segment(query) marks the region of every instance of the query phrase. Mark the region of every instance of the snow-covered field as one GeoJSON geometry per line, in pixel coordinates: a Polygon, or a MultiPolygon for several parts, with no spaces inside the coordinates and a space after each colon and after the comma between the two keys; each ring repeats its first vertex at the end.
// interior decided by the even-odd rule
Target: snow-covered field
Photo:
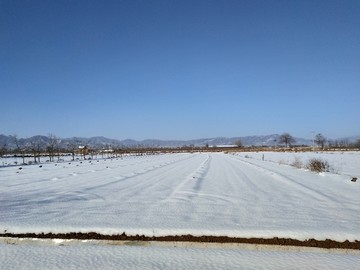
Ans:
{"type": "MultiPolygon", "coordinates": [[[[294,153],[267,153],[262,162],[262,153],[241,153],[236,155],[221,153],[187,153],[141,156],[127,156],[115,159],[53,163],[25,166],[0,167],[0,233],[33,233],[95,232],[106,234],[120,234],[124,232],[128,235],[142,234],[152,236],[192,234],[196,236],[205,235],[221,235],[237,237],[280,237],[304,240],[311,238],[322,240],[329,238],[337,241],[360,240],[360,182],[350,182],[351,177],[360,177],[360,152],[317,154],[335,167],[335,173],[324,173],[320,175],[303,169],[298,169],[287,165],[277,159],[293,161],[294,153]]],[[[250,251],[235,249],[224,250],[220,248],[209,251],[198,249],[191,250],[195,257],[191,257],[188,249],[172,249],[168,247],[156,247],[144,250],[140,247],[123,247],[116,250],[112,246],[58,247],[46,248],[39,246],[32,248],[22,245],[12,246],[0,243],[0,261],[9,254],[14,260],[38,249],[51,259],[59,254],[74,256],[74,262],[69,266],[77,269],[77,262],[71,249],[77,249],[79,262],[89,256],[95,260],[100,253],[110,264],[120,256],[130,263],[136,261],[141,254],[159,262],[163,252],[168,257],[162,261],[164,266],[168,260],[175,262],[177,257],[190,259],[184,267],[199,263],[195,268],[207,268],[207,258],[218,258],[219,269],[222,261],[229,261],[223,268],[234,268],[232,263],[249,263],[263,261],[265,269],[270,258],[280,268],[286,269],[285,257],[306,268],[316,264],[318,255],[326,261],[323,268],[336,265],[336,261],[341,265],[359,263],[359,255],[352,257],[345,255],[323,254],[319,255],[267,252],[254,254],[250,251]],[[200,257],[202,262],[196,262],[196,255],[200,257]]],[[[29,261],[29,265],[36,264],[35,259],[29,261]]]]}
{"type": "MultiPolygon", "coordinates": [[[[189,153],[146,156],[129,156],[122,159],[83,161],[65,163],[24,166],[20,171],[18,167],[0,168],[0,230],[14,233],[37,232],[85,232],[94,231],[105,234],[124,233],[129,235],[140,234],[152,236],[188,234],[199,235],[224,235],[238,237],[287,237],[302,240],[310,238],[354,241],[360,239],[360,182],[351,182],[348,175],[327,173],[321,175],[282,164],[220,153],[189,153]]],[[[359,160],[359,154],[351,154],[351,158],[359,160]]],[[[347,154],[333,154],[342,156],[347,154]]]]}
{"type": "Polygon", "coordinates": [[[345,152],[255,152],[237,153],[237,155],[244,157],[257,159],[261,161],[264,155],[264,161],[269,161],[281,164],[291,165],[295,162],[300,162],[302,165],[302,167],[306,167],[306,165],[309,160],[314,158],[324,160],[328,162],[330,166],[330,170],[335,173],[356,177],[360,178],[360,153],[355,151],[347,151],[345,152]]]}

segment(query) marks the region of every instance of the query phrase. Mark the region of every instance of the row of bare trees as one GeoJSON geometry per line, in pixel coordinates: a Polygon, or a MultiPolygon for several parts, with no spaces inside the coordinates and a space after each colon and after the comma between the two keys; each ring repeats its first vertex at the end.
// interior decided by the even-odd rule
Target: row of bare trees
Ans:
{"type": "MultiPolygon", "coordinates": [[[[53,134],[49,134],[46,139],[42,138],[36,137],[26,143],[15,135],[11,135],[11,146],[6,144],[0,145],[0,157],[11,154],[22,158],[23,163],[25,163],[25,157],[30,155],[33,157],[34,163],[41,162],[41,157],[46,155],[49,159],[49,161],[55,161],[56,157],[59,161],[61,153],[71,153],[73,161],[77,153],[79,153],[79,147],[82,143],[75,139],[64,144],[61,139],[53,134]]],[[[349,141],[345,140],[332,141],[327,139],[323,134],[319,133],[313,137],[313,145],[317,145],[323,150],[326,146],[332,148],[360,148],[360,140],[354,143],[349,143],[349,141]]],[[[283,144],[286,148],[293,146],[296,141],[294,137],[288,133],[281,134],[276,143],[283,144]]],[[[107,149],[113,148],[116,154],[125,151],[124,149],[108,146],[107,149]]],[[[85,157],[86,152],[93,156],[98,151],[94,149],[93,150],[80,153],[85,157]]],[[[242,140],[238,140],[233,143],[239,148],[243,147],[242,140]]],[[[104,151],[98,150],[104,156],[104,151]]],[[[194,146],[190,147],[194,151],[194,146]]],[[[207,144],[205,148],[209,147],[207,144]]]]}
{"type": "Polygon", "coordinates": [[[48,157],[50,162],[54,162],[57,156],[57,160],[59,160],[62,153],[67,152],[72,154],[72,159],[75,160],[76,151],[80,143],[75,140],[68,143],[66,147],[61,146],[61,139],[53,134],[48,134],[46,141],[42,140],[37,137],[25,143],[16,135],[11,135],[11,146],[4,144],[0,146],[0,157],[10,154],[22,158],[22,162],[25,163],[25,157],[30,155],[34,158],[33,162],[36,163],[41,162],[41,157],[45,155],[48,157]]]}
{"type": "MultiPolygon", "coordinates": [[[[283,133],[279,138],[279,143],[281,144],[285,144],[285,147],[288,147],[294,144],[296,140],[295,139],[293,136],[288,133],[283,133]]],[[[320,133],[318,133],[313,140],[313,142],[317,144],[323,150],[327,141],[326,137],[325,137],[320,133]]]]}
{"type": "MultiPolygon", "coordinates": [[[[360,148],[360,139],[358,139],[355,143],[351,143],[347,140],[334,140],[336,141],[328,140],[323,134],[319,133],[314,136],[313,141],[314,146],[316,145],[315,144],[323,150],[327,146],[330,148],[360,148]]],[[[286,147],[291,146],[295,141],[294,137],[293,137],[288,133],[283,133],[279,138],[279,143],[285,144],[286,147]]]]}
{"type": "MultiPolygon", "coordinates": [[[[290,147],[296,142],[295,138],[291,135],[289,133],[285,132],[286,133],[281,134],[277,142],[280,144],[284,144],[286,148],[289,147],[290,147]]],[[[314,142],[318,145],[323,149],[324,149],[325,144],[327,141],[327,139],[320,133],[316,135],[314,139],[314,142]]],[[[233,143],[238,147],[243,147],[243,145],[240,139],[238,140],[237,140],[233,143]]]]}
{"type": "Polygon", "coordinates": [[[102,157],[106,156],[108,157],[120,154],[124,152],[121,148],[108,145],[101,147],[90,149],[79,140],[76,139],[64,141],[60,138],[53,134],[50,134],[46,137],[35,136],[29,140],[19,139],[17,135],[11,135],[10,143],[6,144],[0,145],[0,157],[11,155],[12,156],[22,158],[22,163],[24,164],[26,158],[32,158],[34,163],[40,163],[42,157],[46,157],[49,162],[60,161],[62,154],[71,154],[73,160],[75,160],[76,155],[81,155],[83,159],[86,159],[86,155],[92,158],[96,155],[101,154],[102,157]]]}
{"type": "MultiPolygon", "coordinates": [[[[291,147],[296,141],[294,137],[288,133],[287,132],[280,135],[278,141],[275,140],[275,143],[284,144],[286,148],[291,147]]],[[[317,134],[314,140],[314,142],[318,145],[323,149],[327,140],[326,139],[322,134],[317,134]]],[[[243,147],[243,144],[241,140],[239,139],[233,143],[233,144],[240,148],[243,147]]]]}

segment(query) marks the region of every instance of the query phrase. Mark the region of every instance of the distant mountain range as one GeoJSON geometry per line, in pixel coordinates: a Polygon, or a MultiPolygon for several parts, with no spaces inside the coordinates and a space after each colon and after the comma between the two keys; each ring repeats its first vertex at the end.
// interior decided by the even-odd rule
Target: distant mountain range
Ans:
{"type": "MultiPolygon", "coordinates": [[[[129,139],[123,140],[111,139],[99,136],[97,137],[86,138],[82,137],[62,138],[58,138],[59,146],[62,148],[66,148],[69,144],[82,145],[86,145],[91,148],[103,148],[118,147],[122,148],[129,147],[170,147],[195,146],[203,146],[207,145],[211,147],[216,146],[221,146],[234,145],[236,141],[240,140],[244,146],[271,146],[280,145],[279,140],[280,134],[271,134],[273,135],[254,136],[232,137],[231,138],[223,137],[208,138],[189,140],[161,140],[149,139],[140,141],[129,139]]],[[[36,142],[43,146],[47,145],[50,141],[50,137],[38,135],[28,138],[18,138],[18,145],[22,147],[31,145],[31,143],[36,142]]],[[[12,149],[16,148],[16,144],[14,139],[12,136],[0,135],[0,148],[2,148],[5,144],[7,148],[12,149]]],[[[294,137],[295,141],[294,145],[311,145],[313,144],[312,140],[294,137]]],[[[351,137],[336,139],[339,141],[345,141],[349,143],[352,143],[360,139],[360,135],[351,137]]]]}

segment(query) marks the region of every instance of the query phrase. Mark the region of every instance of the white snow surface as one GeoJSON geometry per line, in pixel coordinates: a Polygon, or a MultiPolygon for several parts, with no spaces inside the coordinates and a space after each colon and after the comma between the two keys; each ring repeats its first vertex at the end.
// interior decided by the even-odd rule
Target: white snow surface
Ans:
{"type": "MultiPolygon", "coordinates": [[[[302,240],[313,238],[320,240],[329,239],[340,241],[348,241],[360,240],[360,182],[351,182],[348,173],[358,175],[359,169],[347,167],[345,162],[339,172],[319,174],[266,160],[272,155],[265,152],[265,162],[258,158],[246,158],[244,153],[233,155],[222,153],[179,153],[171,154],[140,156],[129,156],[115,159],[69,162],[43,164],[41,168],[37,165],[26,166],[0,167],[0,232],[19,233],[33,232],[37,233],[96,232],[106,234],[120,234],[124,232],[129,235],[143,234],[149,236],[178,235],[188,234],[197,235],[223,235],[235,237],[286,237],[302,240]]],[[[351,160],[359,161],[359,153],[333,153],[334,161],[344,157],[351,160]]]]}
{"type": "Polygon", "coordinates": [[[347,151],[331,152],[325,151],[323,152],[320,151],[316,152],[251,152],[239,153],[236,155],[261,160],[264,155],[264,160],[281,164],[291,165],[297,160],[302,163],[302,167],[306,167],[307,162],[312,159],[320,159],[328,162],[330,166],[330,170],[334,173],[356,177],[360,178],[360,155],[359,151],[347,151]]]}
{"type": "Polygon", "coordinates": [[[35,269],[39,270],[46,269],[138,269],[265,269],[269,270],[276,269],[357,269],[360,264],[359,251],[343,251],[302,248],[259,246],[253,245],[205,244],[160,243],[140,242],[109,243],[105,244],[100,241],[56,241],[39,241],[12,239],[2,239],[0,243],[0,269],[35,269]]]}

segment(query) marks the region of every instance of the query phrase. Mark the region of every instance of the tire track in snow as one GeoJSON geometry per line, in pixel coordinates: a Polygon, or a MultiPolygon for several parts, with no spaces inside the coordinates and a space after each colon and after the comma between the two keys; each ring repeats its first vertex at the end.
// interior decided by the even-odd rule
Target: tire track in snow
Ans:
{"type": "Polygon", "coordinates": [[[211,157],[208,153],[205,160],[206,161],[204,161],[182,181],[175,187],[173,191],[170,195],[166,197],[164,201],[168,201],[175,197],[176,197],[177,194],[188,194],[190,199],[190,197],[195,194],[192,191],[191,192],[182,190],[187,184],[196,181],[194,182],[192,190],[195,190],[195,192],[199,192],[201,188],[204,178],[205,175],[208,170],[210,161],[211,161],[211,157]]]}
{"type": "Polygon", "coordinates": [[[221,204],[226,203],[237,204],[243,191],[252,190],[256,190],[257,194],[264,191],[250,179],[252,178],[244,172],[239,170],[239,166],[224,159],[224,155],[216,153],[207,154],[207,159],[196,169],[185,178],[180,184],[175,187],[173,192],[167,197],[165,201],[184,200],[182,201],[190,202],[196,209],[196,205],[201,204],[205,204],[217,202],[221,204]],[[193,178],[195,174],[197,177],[193,178]],[[214,182],[213,179],[217,179],[214,182]]]}
{"type": "MultiPolygon", "coordinates": [[[[276,169],[263,168],[261,165],[261,161],[259,161],[260,164],[253,164],[247,161],[240,160],[231,156],[228,157],[241,164],[245,164],[237,167],[246,172],[250,179],[258,179],[264,181],[251,181],[254,183],[260,183],[264,191],[259,197],[259,190],[254,190],[253,195],[260,198],[260,199],[266,206],[266,202],[279,204],[279,209],[283,207],[283,211],[291,216],[293,215],[292,211],[300,212],[299,211],[304,208],[298,207],[303,205],[303,201],[308,199],[320,202],[319,203],[318,207],[306,206],[313,210],[305,210],[303,215],[311,215],[313,219],[316,215],[317,208],[321,216],[321,209],[334,209],[331,214],[334,219],[341,220],[346,220],[347,217],[338,209],[348,209],[352,206],[355,212],[357,207],[348,203],[340,201],[338,199],[321,192],[312,189],[303,184],[296,182],[302,180],[300,175],[298,179],[284,173],[276,171],[276,169]],[[274,190],[271,194],[267,190],[274,190]],[[273,185],[279,185],[278,189],[273,185]],[[298,192],[294,192],[295,189],[298,192]]],[[[295,170],[297,169],[289,168],[295,170]]]]}
{"type": "MultiPolygon", "coordinates": [[[[181,159],[170,162],[163,166],[154,168],[154,169],[142,172],[135,175],[129,176],[127,178],[113,181],[109,184],[113,185],[131,179],[135,181],[130,185],[128,185],[112,189],[113,194],[120,193],[123,200],[130,198],[141,196],[146,193],[151,193],[151,189],[155,191],[155,192],[159,192],[158,187],[162,185],[163,182],[167,182],[171,181],[172,185],[173,178],[178,175],[183,171],[185,166],[181,166],[182,163],[189,163],[193,159],[200,156],[197,154],[191,154],[181,159]]],[[[166,192],[166,186],[164,183],[161,191],[166,192]]]]}
{"type": "MultiPolygon", "coordinates": [[[[186,160],[194,156],[189,156],[179,155],[169,161],[168,157],[161,156],[159,160],[155,159],[150,162],[160,161],[160,163],[154,163],[154,165],[122,176],[115,176],[116,180],[105,183],[101,180],[102,184],[98,184],[99,181],[94,181],[99,178],[106,179],[112,179],[114,174],[113,169],[105,168],[98,170],[88,170],[87,168],[91,168],[89,164],[85,163],[85,167],[81,167],[70,166],[65,168],[57,167],[52,169],[50,176],[48,176],[47,181],[43,176],[38,180],[33,181],[31,186],[29,185],[30,190],[28,192],[25,188],[22,194],[16,199],[22,202],[25,200],[30,204],[42,204],[48,202],[52,202],[63,201],[65,197],[71,200],[81,200],[86,198],[91,199],[95,198],[100,200],[104,200],[103,196],[97,195],[99,189],[113,185],[115,185],[120,182],[155,171],[183,160],[186,160]],[[72,186],[71,190],[67,189],[63,182],[66,181],[72,186]],[[48,181],[52,181],[52,185],[43,185],[43,183],[48,181]],[[93,183],[97,184],[97,185],[84,188],[84,184],[88,186],[93,183]],[[54,173],[57,173],[56,182],[53,178],[54,173]],[[73,168],[80,168],[74,172],[73,168]],[[59,171],[61,171],[63,175],[58,175],[59,171]],[[86,175],[93,176],[89,179],[86,175]]],[[[100,162],[94,166],[104,166],[104,163],[100,162]]],[[[142,164],[144,160],[140,160],[134,165],[142,164]]],[[[32,170],[38,173],[38,170],[32,170]]],[[[33,171],[28,174],[32,175],[33,171]]],[[[116,169],[116,165],[112,168],[116,169]]],[[[44,174],[48,174],[45,170],[44,174]]],[[[16,186],[21,185],[21,183],[16,185],[16,186]]]]}
{"type": "Polygon", "coordinates": [[[244,191],[250,190],[254,190],[261,191],[257,185],[250,180],[252,179],[235,164],[230,159],[226,159],[225,155],[217,153],[212,153],[212,162],[208,169],[206,176],[211,181],[206,181],[201,194],[200,192],[198,198],[201,199],[213,201],[235,204],[239,201],[243,199],[242,195],[244,191]],[[215,181],[211,180],[215,178],[215,181]]]}
{"type": "MultiPolygon", "coordinates": [[[[133,156],[131,159],[132,162],[123,164],[123,162],[129,162],[131,158],[104,159],[92,160],[88,162],[82,161],[73,161],[61,163],[42,164],[42,169],[34,168],[39,166],[35,165],[25,166],[26,173],[22,175],[24,177],[34,179],[28,182],[23,182],[15,184],[10,184],[6,187],[15,187],[20,186],[24,187],[28,185],[32,188],[36,185],[42,183],[40,182],[55,181],[70,180],[71,178],[78,177],[91,173],[98,173],[105,172],[112,169],[123,168],[134,166],[145,163],[156,162],[159,157],[161,161],[164,156],[157,156],[154,160],[154,156],[141,156],[141,158],[147,157],[145,160],[138,157],[136,160],[133,156]],[[45,178],[41,175],[45,174],[47,176],[45,178]],[[39,175],[39,180],[37,176],[36,178],[35,175],[39,175]],[[26,169],[31,168],[31,171],[26,169]]],[[[156,166],[162,166],[165,164],[158,164],[156,166]]]]}
{"type": "MultiPolygon", "coordinates": [[[[229,164],[237,177],[237,184],[241,184],[241,182],[245,184],[248,189],[257,191],[257,193],[260,192],[261,194],[265,194],[266,192],[263,187],[263,185],[261,185],[252,179],[255,177],[252,177],[248,171],[242,166],[239,167],[238,164],[233,163],[229,162],[228,164],[229,164]]],[[[233,161],[235,160],[229,159],[229,161],[233,161]]],[[[247,189],[245,188],[240,188],[243,189],[247,189]]]]}
{"type": "MultiPolygon", "coordinates": [[[[141,169],[137,171],[128,173],[124,175],[116,176],[115,175],[115,180],[89,187],[84,189],[86,191],[96,190],[97,189],[110,186],[112,185],[116,185],[117,183],[132,179],[132,178],[146,174],[167,167],[187,159],[190,157],[186,156],[185,158],[183,157],[180,159],[176,159],[169,162],[165,162],[158,164],[152,166],[144,169],[141,169]]],[[[111,176],[114,173],[110,173],[111,176]]],[[[102,177],[103,179],[106,177],[102,177]]]]}

